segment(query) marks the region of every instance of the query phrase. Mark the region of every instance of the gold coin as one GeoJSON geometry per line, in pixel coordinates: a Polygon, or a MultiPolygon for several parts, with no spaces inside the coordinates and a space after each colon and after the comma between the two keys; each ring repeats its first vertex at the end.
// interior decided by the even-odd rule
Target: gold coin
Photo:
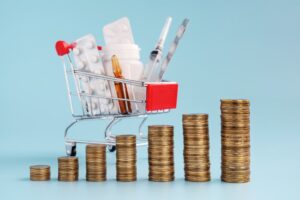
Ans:
{"type": "Polygon", "coordinates": [[[166,141],[156,142],[150,141],[149,140],[148,145],[153,146],[160,146],[164,147],[164,146],[173,148],[174,146],[174,142],[172,141],[170,142],[166,141]]]}
{"type": "Polygon", "coordinates": [[[58,160],[58,180],[61,181],[74,181],[78,180],[78,169],[79,167],[78,162],[78,158],[76,157],[72,157],[68,156],[70,157],[59,157],[58,160]]]}
{"type": "Polygon", "coordinates": [[[59,157],[58,160],[60,162],[77,162],[78,160],[78,158],[77,157],[69,156],[62,156],[64,157],[59,157]]]}
{"type": "Polygon", "coordinates": [[[221,99],[220,102],[221,100],[221,104],[244,104],[249,105],[250,103],[251,102],[247,99],[221,99]]]}
{"type": "Polygon", "coordinates": [[[149,174],[149,181],[158,182],[167,182],[174,181],[175,177],[174,178],[174,173],[168,174],[161,174],[157,173],[159,174],[149,174]]]}
{"type": "Polygon", "coordinates": [[[116,172],[117,170],[116,177],[117,181],[125,181],[123,182],[131,181],[135,181],[136,179],[137,168],[136,167],[136,136],[134,135],[120,135],[116,137],[116,151],[116,172]]]}
{"type": "Polygon", "coordinates": [[[30,170],[38,170],[41,171],[39,170],[45,171],[43,170],[47,171],[51,168],[50,167],[49,165],[32,165],[34,166],[30,166],[30,170]]]}
{"type": "Polygon", "coordinates": [[[250,139],[250,134],[233,134],[226,132],[222,132],[221,135],[222,138],[227,139],[250,139]]]}
{"type": "Polygon", "coordinates": [[[205,140],[202,139],[198,140],[184,140],[184,145],[185,145],[189,146],[187,145],[194,146],[203,146],[201,145],[206,146],[210,145],[209,144],[209,140],[205,140]]]}
{"type": "Polygon", "coordinates": [[[222,114],[224,110],[229,111],[235,110],[236,111],[246,111],[246,113],[250,113],[250,108],[249,106],[233,105],[221,105],[220,107],[222,114]]]}
{"type": "Polygon", "coordinates": [[[250,124],[250,119],[246,119],[240,118],[242,119],[236,118],[225,118],[221,117],[221,121],[224,125],[228,123],[237,123],[250,124]]]}
{"type": "Polygon", "coordinates": [[[86,152],[96,152],[94,151],[101,152],[99,153],[105,152],[106,148],[106,145],[102,144],[88,144],[90,145],[86,145],[86,152]]]}
{"type": "Polygon", "coordinates": [[[154,166],[169,166],[174,165],[174,159],[166,160],[158,160],[152,159],[148,161],[149,165],[154,166]]]}
{"type": "Polygon", "coordinates": [[[108,180],[106,179],[106,175],[105,177],[103,176],[98,176],[100,177],[96,176],[87,176],[86,179],[87,181],[92,182],[100,182],[108,180]]]}
{"type": "Polygon", "coordinates": [[[209,171],[210,169],[210,165],[209,161],[205,161],[207,162],[195,163],[191,164],[187,163],[184,164],[184,170],[191,171],[209,171]]]}
{"type": "Polygon", "coordinates": [[[189,175],[185,176],[185,180],[187,181],[196,182],[209,182],[211,180],[210,176],[204,177],[199,177],[192,175],[194,176],[187,176],[189,175]]]}
{"type": "Polygon", "coordinates": [[[250,181],[250,176],[246,177],[233,177],[221,176],[221,180],[224,182],[235,183],[245,183],[250,181]]]}
{"type": "Polygon", "coordinates": [[[35,181],[46,181],[50,180],[50,166],[48,165],[32,165],[34,166],[30,166],[30,180],[35,181]]]}
{"type": "Polygon", "coordinates": [[[137,177],[136,176],[130,177],[123,177],[117,176],[117,181],[122,182],[132,182],[137,180],[137,177]]]}
{"type": "Polygon", "coordinates": [[[192,119],[207,119],[209,115],[205,113],[193,113],[189,114],[184,114],[182,115],[182,119],[187,119],[185,120],[192,119]]]}
{"type": "Polygon", "coordinates": [[[163,130],[169,130],[175,128],[171,125],[152,125],[148,126],[148,129],[153,130],[158,130],[156,129],[163,130]]]}
{"type": "Polygon", "coordinates": [[[205,151],[209,150],[209,144],[204,145],[204,144],[200,145],[195,145],[197,146],[189,145],[185,145],[184,147],[184,151],[189,152],[198,152],[205,151]]]}
{"type": "Polygon", "coordinates": [[[193,130],[197,130],[201,131],[203,130],[207,130],[209,129],[209,125],[207,120],[203,121],[205,120],[191,120],[185,121],[183,120],[182,124],[183,130],[188,130],[186,131],[193,130]]]}
{"type": "Polygon", "coordinates": [[[225,114],[250,114],[250,111],[245,111],[247,110],[243,111],[245,110],[227,110],[223,109],[222,111],[222,115],[225,114]]]}
{"type": "Polygon", "coordinates": [[[209,162],[209,156],[202,157],[198,156],[189,156],[185,155],[184,159],[185,163],[191,162],[198,163],[205,163],[209,162]]]}
{"type": "Polygon", "coordinates": [[[188,125],[190,126],[184,125],[183,127],[183,131],[189,131],[187,132],[191,131],[189,132],[194,131],[203,132],[207,132],[209,131],[209,127],[208,125],[206,126],[188,125]]]}
{"type": "Polygon", "coordinates": [[[232,131],[233,130],[250,130],[250,125],[251,125],[249,121],[249,123],[247,122],[243,123],[245,122],[222,122],[221,124],[221,128],[222,132],[224,130],[232,131]]]}

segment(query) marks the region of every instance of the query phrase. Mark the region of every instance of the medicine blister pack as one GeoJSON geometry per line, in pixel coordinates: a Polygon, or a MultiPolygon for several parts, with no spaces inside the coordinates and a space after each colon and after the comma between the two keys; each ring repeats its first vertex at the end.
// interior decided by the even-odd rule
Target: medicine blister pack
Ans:
{"type": "Polygon", "coordinates": [[[117,44],[133,44],[135,43],[134,40],[130,24],[129,19],[125,17],[116,21],[105,26],[104,25],[103,31],[104,39],[107,46],[117,44]]]}
{"type": "MultiPolygon", "coordinates": [[[[99,96],[99,98],[95,97],[83,96],[82,100],[85,105],[87,113],[93,115],[104,114],[108,114],[114,112],[115,108],[113,100],[111,100],[111,89],[109,85],[108,81],[102,80],[101,79],[79,76],[78,79],[80,87],[80,92],[89,95],[94,95],[99,96]]],[[[102,63],[101,56],[98,50],[95,37],[93,35],[89,34],[75,41],[76,46],[73,50],[73,54],[76,67],[77,71],[78,70],[99,74],[106,75],[105,70],[102,63]]]]}

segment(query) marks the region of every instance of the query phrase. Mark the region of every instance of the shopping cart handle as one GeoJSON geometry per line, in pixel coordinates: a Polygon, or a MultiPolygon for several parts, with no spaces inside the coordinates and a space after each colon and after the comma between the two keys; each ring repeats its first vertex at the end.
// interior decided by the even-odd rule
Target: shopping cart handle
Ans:
{"type": "MultiPolygon", "coordinates": [[[[55,46],[57,54],[60,56],[63,56],[69,53],[70,51],[70,49],[72,49],[76,47],[76,43],[74,42],[70,44],[66,43],[68,42],[62,41],[57,41],[55,46]]],[[[102,50],[102,46],[97,46],[97,48],[100,52],[102,50]]]]}
{"type": "Polygon", "coordinates": [[[55,46],[57,54],[60,56],[63,56],[69,53],[71,48],[72,50],[76,45],[76,43],[74,43],[68,44],[67,42],[63,41],[57,41],[55,46]]]}

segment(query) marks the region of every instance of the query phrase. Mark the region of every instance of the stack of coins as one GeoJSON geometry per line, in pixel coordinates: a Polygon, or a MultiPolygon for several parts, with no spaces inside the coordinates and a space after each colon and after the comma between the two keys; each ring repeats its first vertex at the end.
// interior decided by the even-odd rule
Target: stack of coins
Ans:
{"type": "Polygon", "coordinates": [[[58,160],[58,180],[61,181],[77,181],[78,179],[78,167],[79,169],[78,162],[78,158],[76,157],[59,157],[58,160]]]}
{"type": "Polygon", "coordinates": [[[106,179],[106,145],[97,144],[93,145],[87,145],[86,148],[86,180],[89,181],[105,181],[106,179]]]}
{"type": "Polygon", "coordinates": [[[210,181],[211,177],[210,172],[209,147],[209,137],[208,118],[208,114],[184,114],[182,119],[183,123],[184,147],[184,160],[185,180],[189,181],[202,182],[210,181]]]}
{"type": "Polygon", "coordinates": [[[136,160],[136,136],[134,135],[119,135],[117,136],[116,137],[116,162],[117,162],[116,166],[117,176],[116,174],[117,181],[128,182],[132,181],[136,181],[137,177],[136,160]]]}
{"type": "Polygon", "coordinates": [[[50,166],[48,165],[32,165],[34,166],[30,166],[30,180],[35,181],[45,181],[50,180],[50,166]]]}
{"type": "Polygon", "coordinates": [[[222,173],[221,178],[223,182],[241,183],[250,181],[250,104],[249,100],[221,100],[221,121],[222,127],[221,131],[222,139],[222,173]]]}
{"type": "Polygon", "coordinates": [[[174,130],[173,126],[167,125],[154,125],[148,127],[148,141],[149,145],[148,148],[149,170],[149,181],[155,181],[162,182],[173,181],[175,172],[174,169],[174,153],[173,151],[174,147],[173,140],[174,134],[174,130]]]}

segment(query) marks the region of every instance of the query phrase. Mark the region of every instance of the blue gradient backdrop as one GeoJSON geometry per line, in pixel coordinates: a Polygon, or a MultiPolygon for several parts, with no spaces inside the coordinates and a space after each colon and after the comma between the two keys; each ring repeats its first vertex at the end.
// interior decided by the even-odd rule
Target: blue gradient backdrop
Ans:
{"type": "MultiPolygon", "coordinates": [[[[119,0],[107,1],[76,1],[66,0],[32,1],[0,0],[0,88],[1,94],[0,137],[0,199],[165,199],[300,199],[299,183],[300,177],[299,145],[300,81],[300,25],[300,1],[287,0],[217,1],[194,1],[190,0],[178,1],[123,1],[119,0]],[[63,130],[72,120],[68,105],[61,61],[54,51],[54,43],[60,39],[71,41],[89,33],[96,35],[99,43],[103,45],[102,28],[105,24],[127,15],[131,22],[136,42],[142,49],[142,55],[144,62],[157,39],[166,16],[173,16],[173,25],[167,43],[168,47],[178,26],[184,17],[190,17],[190,24],[164,78],[180,82],[178,109],[169,114],[150,117],[148,124],[172,124],[176,126],[176,181],[169,183],[152,183],[147,181],[147,167],[146,147],[139,150],[138,172],[139,180],[134,183],[116,183],[115,178],[114,154],[108,154],[108,181],[103,183],[87,183],[84,179],[84,149],[81,145],[78,150],[81,161],[80,181],[76,183],[61,183],[56,181],[57,168],[56,157],[64,155],[63,130]],[[219,102],[220,98],[249,98],[251,102],[251,134],[252,171],[251,182],[247,184],[228,184],[220,182],[220,121],[219,102]],[[212,181],[208,183],[188,183],[183,180],[181,113],[205,112],[210,114],[211,156],[212,181]],[[53,181],[38,183],[28,181],[30,164],[51,164],[53,181]]],[[[74,137],[87,138],[101,138],[105,122],[94,122],[85,124],[74,131],[74,137]]],[[[115,132],[135,133],[137,122],[132,120],[115,128],[115,132]]]]}

